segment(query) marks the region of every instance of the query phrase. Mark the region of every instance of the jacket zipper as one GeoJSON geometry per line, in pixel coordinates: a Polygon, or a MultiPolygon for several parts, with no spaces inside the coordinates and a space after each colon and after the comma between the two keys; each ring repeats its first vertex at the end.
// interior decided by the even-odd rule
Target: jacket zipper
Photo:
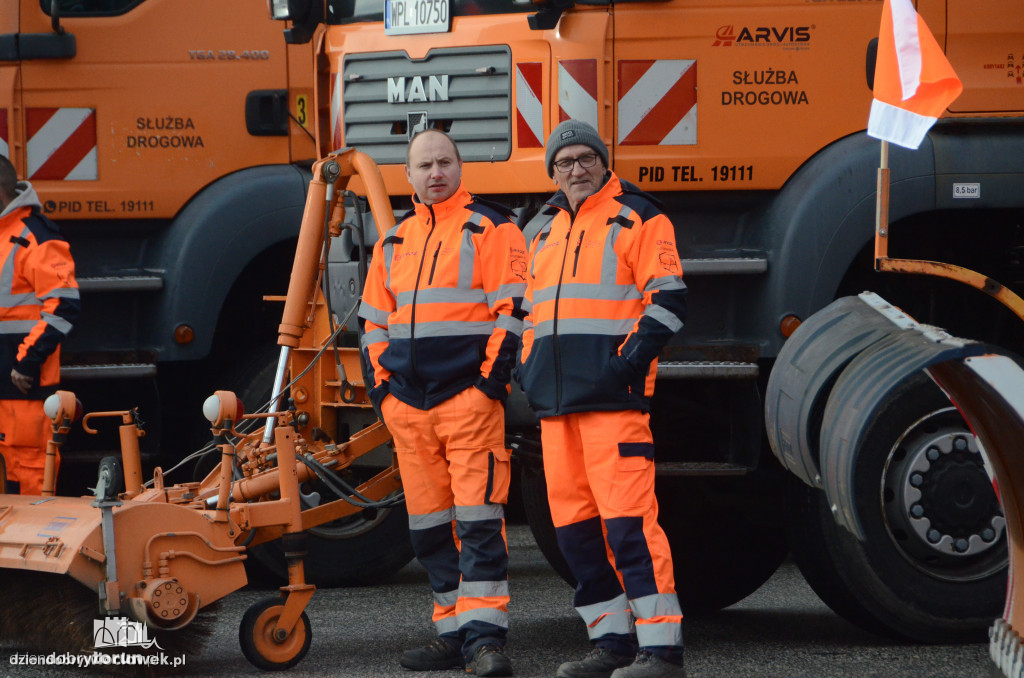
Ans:
{"type": "Polygon", "coordinates": [[[579,235],[576,247],[574,251],[573,277],[575,277],[577,272],[577,266],[582,244],[583,238],[584,238],[585,230],[582,230],[579,235]]]}
{"type": "Polygon", "coordinates": [[[433,277],[435,272],[440,249],[443,241],[439,241],[437,246],[433,255],[433,259],[428,280],[428,285],[432,284],[433,277]]]}
{"type": "MultiPolygon", "coordinates": [[[[560,295],[569,248],[569,244],[575,216],[570,209],[570,227],[566,234],[566,243],[563,253],[562,264],[560,268],[558,284],[556,290],[553,314],[552,333],[552,340],[554,357],[556,398],[555,402],[556,412],[560,410],[560,405],[562,397],[562,376],[558,330],[560,295]]],[[[575,261],[574,263],[574,276],[575,274],[575,261]]]]}
{"type": "MultiPolygon", "coordinates": [[[[430,228],[424,242],[423,249],[424,254],[421,259],[413,291],[412,308],[410,322],[410,360],[413,374],[418,374],[416,355],[415,328],[416,330],[416,305],[419,287],[424,264],[426,257],[427,246],[436,225],[436,218],[431,205],[426,205],[427,208],[430,213],[430,228]]],[[[426,395],[424,392],[422,402],[423,409],[425,409],[426,395]]]]}

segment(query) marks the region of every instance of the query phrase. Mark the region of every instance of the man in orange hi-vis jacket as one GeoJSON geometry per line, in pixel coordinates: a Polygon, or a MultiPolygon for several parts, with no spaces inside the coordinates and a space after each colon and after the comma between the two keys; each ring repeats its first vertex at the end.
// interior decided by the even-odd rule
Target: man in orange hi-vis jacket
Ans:
{"type": "Polygon", "coordinates": [[[13,489],[9,483],[18,483],[21,494],[40,494],[42,490],[46,443],[50,434],[50,423],[43,410],[43,400],[55,391],[60,379],[60,344],[72,328],[80,313],[79,291],[69,247],[54,223],[41,214],[41,206],[35,191],[28,182],[19,182],[14,167],[6,157],[0,156],[0,318],[0,373],[10,376],[0,377],[0,452],[5,462],[9,493],[13,489]]]}
{"type": "Polygon", "coordinates": [[[654,387],[658,352],[682,326],[686,309],[686,288],[682,280],[673,226],[652,198],[608,170],[608,149],[593,126],[569,119],[555,128],[547,143],[545,164],[561,189],[547,203],[554,220],[537,234],[530,246],[520,380],[532,408],[541,419],[543,458],[551,511],[560,548],[578,582],[574,603],[587,626],[593,649],[583,660],[563,663],[556,674],[561,678],[684,676],[680,608],[675,589],[672,560],[666,536],[658,524],[654,488],[653,439],[649,424],[649,402],[654,387]]]}
{"type": "Polygon", "coordinates": [[[403,652],[400,665],[413,670],[436,670],[464,666],[476,676],[512,676],[512,666],[503,651],[508,624],[507,546],[504,529],[504,511],[509,485],[509,455],[504,444],[504,407],[522,328],[522,297],[525,290],[526,246],[522,235],[502,208],[475,200],[461,184],[461,158],[453,141],[441,131],[432,128],[416,135],[408,145],[406,174],[415,192],[413,209],[375,245],[359,314],[363,324],[362,346],[371,381],[369,393],[393,436],[409,514],[412,543],[418,558],[428,572],[434,599],[433,620],[439,637],[426,646],[403,652]]]}

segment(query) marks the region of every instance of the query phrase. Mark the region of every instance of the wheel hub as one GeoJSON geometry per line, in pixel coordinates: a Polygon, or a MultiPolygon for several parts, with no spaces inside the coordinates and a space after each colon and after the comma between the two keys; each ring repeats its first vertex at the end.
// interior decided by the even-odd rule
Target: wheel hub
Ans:
{"type": "Polygon", "coordinates": [[[948,411],[934,413],[909,429],[892,456],[883,481],[887,520],[891,535],[915,564],[948,565],[985,555],[996,555],[995,546],[1002,543],[1006,523],[985,468],[975,437],[961,426],[937,426],[938,422],[948,411]]]}

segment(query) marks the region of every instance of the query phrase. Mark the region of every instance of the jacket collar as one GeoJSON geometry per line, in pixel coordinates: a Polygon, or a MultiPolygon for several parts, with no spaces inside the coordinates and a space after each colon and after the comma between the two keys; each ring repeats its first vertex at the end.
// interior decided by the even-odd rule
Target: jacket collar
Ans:
{"type": "Polygon", "coordinates": [[[413,197],[414,209],[416,213],[420,218],[427,219],[432,215],[436,221],[442,221],[449,217],[452,213],[468,204],[472,201],[472,197],[465,188],[461,180],[458,188],[452,196],[445,200],[428,206],[419,201],[418,197],[414,193],[413,197]]]}
{"type": "Polygon", "coordinates": [[[20,181],[16,186],[16,196],[0,213],[0,217],[6,216],[16,210],[23,207],[36,208],[40,208],[41,204],[36,193],[30,183],[26,181],[20,181]]]}

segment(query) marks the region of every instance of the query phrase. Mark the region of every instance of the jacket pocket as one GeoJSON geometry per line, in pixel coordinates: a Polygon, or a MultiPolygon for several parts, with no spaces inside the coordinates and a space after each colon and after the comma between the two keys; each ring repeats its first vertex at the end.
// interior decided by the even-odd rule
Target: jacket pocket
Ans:
{"type": "Polygon", "coordinates": [[[554,394],[555,388],[555,367],[551,354],[550,347],[538,342],[534,342],[532,349],[517,371],[517,378],[531,408],[535,411],[546,411],[552,409],[556,406],[554,394]]]}
{"type": "Polygon", "coordinates": [[[489,451],[488,468],[488,475],[485,496],[485,504],[507,504],[510,479],[510,451],[502,446],[493,448],[489,451]]]}
{"type": "Polygon", "coordinates": [[[638,384],[640,389],[639,393],[643,395],[643,376],[638,376],[626,359],[616,352],[613,352],[609,359],[609,369],[612,376],[616,394],[623,400],[629,400],[632,394],[637,392],[638,384]]]}
{"type": "Polygon", "coordinates": [[[651,507],[654,497],[654,447],[652,443],[618,443],[619,456],[616,460],[616,471],[614,501],[616,505],[614,509],[627,515],[643,515],[651,507]]]}

